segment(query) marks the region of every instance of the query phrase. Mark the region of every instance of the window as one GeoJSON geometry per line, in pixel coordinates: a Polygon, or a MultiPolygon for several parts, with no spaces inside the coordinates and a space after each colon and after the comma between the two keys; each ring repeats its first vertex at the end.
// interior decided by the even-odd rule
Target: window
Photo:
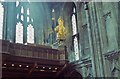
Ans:
{"type": "Polygon", "coordinates": [[[30,20],[29,16],[28,18],[27,16],[27,22],[31,21],[30,20]]]}
{"type": "Polygon", "coordinates": [[[30,23],[27,28],[27,43],[34,43],[34,29],[32,25],[30,23]]]}
{"type": "Polygon", "coordinates": [[[27,8],[27,15],[30,15],[29,8],[27,8]]]}
{"type": "Polygon", "coordinates": [[[17,14],[17,19],[19,19],[19,14],[17,14]]]}
{"type": "Polygon", "coordinates": [[[17,0],[16,3],[16,7],[18,7],[19,3],[19,1],[17,0]]]}
{"type": "Polygon", "coordinates": [[[74,42],[74,46],[75,56],[76,60],[79,60],[79,53],[78,44],[78,40],[76,36],[75,35],[74,42]]]}
{"type": "Polygon", "coordinates": [[[74,7],[73,9],[73,13],[76,13],[76,9],[74,7]]]}
{"type": "Polygon", "coordinates": [[[0,39],[2,39],[3,31],[3,23],[4,13],[4,9],[2,3],[0,3],[0,39]]]}
{"type": "Polygon", "coordinates": [[[31,20],[33,23],[33,18],[31,20]]]}
{"type": "Polygon", "coordinates": [[[16,26],[16,43],[23,43],[23,26],[21,22],[18,22],[16,26]]]}
{"type": "Polygon", "coordinates": [[[21,15],[21,21],[25,20],[24,19],[23,15],[21,15]]]}
{"type": "Polygon", "coordinates": [[[24,13],[24,10],[22,5],[21,9],[21,13],[24,13]]]}
{"type": "Polygon", "coordinates": [[[73,14],[72,17],[72,25],[73,31],[73,35],[77,34],[76,21],[75,14],[73,14]]]}
{"type": "Polygon", "coordinates": [[[78,44],[78,40],[77,29],[76,22],[76,18],[75,11],[76,13],[75,8],[73,8],[72,23],[73,35],[74,38],[73,39],[74,43],[73,41],[74,44],[74,46],[75,58],[77,60],[79,60],[79,53],[78,44]]]}

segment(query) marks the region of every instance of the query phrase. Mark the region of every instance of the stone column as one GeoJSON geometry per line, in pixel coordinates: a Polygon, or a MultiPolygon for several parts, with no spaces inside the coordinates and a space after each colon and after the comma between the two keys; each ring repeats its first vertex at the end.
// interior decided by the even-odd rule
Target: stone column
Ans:
{"type": "Polygon", "coordinates": [[[87,26],[89,39],[90,50],[92,58],[91,56],[92,63],[93,75],[93,77],[96,77],[96,64],[95,66],[96,62],[95,64],[95,58],[93,57],[95,57],[93,49],[93,44],[92,35],[90,23],[90,15],[89,10],[90,10],[88,5],[90,4],[86,3],[85,2],[86,8],[85,6],[86,14],[87,26]]]}

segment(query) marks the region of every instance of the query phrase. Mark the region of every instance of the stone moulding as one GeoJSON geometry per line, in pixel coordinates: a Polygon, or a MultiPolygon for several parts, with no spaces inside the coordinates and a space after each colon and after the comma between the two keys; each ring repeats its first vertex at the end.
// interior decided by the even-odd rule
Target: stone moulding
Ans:
{"type": "Polygon", "coordinates": [[[120,50],[116,50],[118,51],[112,51],[105,54],[104,55],[105,59],[111,60],[116,59],[118,59],[120,56],[120,50]]]}

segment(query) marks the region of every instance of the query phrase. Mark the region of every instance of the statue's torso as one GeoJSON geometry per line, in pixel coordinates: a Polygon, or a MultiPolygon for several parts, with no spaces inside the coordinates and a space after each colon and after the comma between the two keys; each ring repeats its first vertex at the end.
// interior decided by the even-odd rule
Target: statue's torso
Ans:
{"type": "Polygon", "coordinates": [[[57,35],[57,39],[65,39],[66,31],[64,26],[59,26],[59,24],[56,28],[57,35]]]}

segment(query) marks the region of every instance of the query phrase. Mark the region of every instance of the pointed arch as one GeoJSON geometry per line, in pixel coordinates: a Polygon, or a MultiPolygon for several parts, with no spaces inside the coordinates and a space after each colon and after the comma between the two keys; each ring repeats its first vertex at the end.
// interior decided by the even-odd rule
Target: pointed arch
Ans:
{"type": "Polygon", "coordinates": [[[23,43],[23,26],[21,22],[18,22],[16,26],[16,43],[23,43]]]}
{"type": "Polygon", "coordinates": [[[74,37],[73,40],[74,46],[75,58],[77,60],[79,60],[79,54],[78,41],[78,34],[77,36],[78,32],[77,34],[77,28],[76,15],[76,10],[74,6],[73,8],[72,21],[72,25],[73,37],[74,37]]]}
{"type": "Polygon", "coordinates": [[[25,16],[21,15],[21,21],[24,21],[24,17],[25,16]]]}
{"type": "Polygon", "coordinates": [[[27,22],[31,21],[30,20],[30,17],[28,15],[27,17],[27,22]]]}
{"type": "Polygon", "coordinates": [[[27,15],[30,15],[30,10],[31,9],[27,8],[27,15]]]}
{"type": "Polygon", "coordinates": [[[19,1],[17,0],[16,3],[16,7],[20,6],[19,5],[19,1]]]}
{"type": "Polygon", "coordinates": [[[3,25],[4,13],[4,9],[2,3],[0,3],[0,39],[4,38],[2,37],[3,35],[3,25]]]}
{"type": "Polygon", "coordinates": [[[72,16],[72,23],[73,35],[77,34],[77,30],[76,23],[76,17],[74,13],[72,16]]]}
{"type": "Polygon", "coordinates": [[[22,5],[21,9],[21,13],[24,13],[24,9],[22,5]]]}
{"type": "Polygon", "coordinates": [[[19,19],[19,14],[17,14],[17,19],[19,19]]]}
{"type": "Polygon", "coordinates": [[[27,43],[34,43],[34,29],[32,25],[30,23],[27,28],[27,43]]]}

